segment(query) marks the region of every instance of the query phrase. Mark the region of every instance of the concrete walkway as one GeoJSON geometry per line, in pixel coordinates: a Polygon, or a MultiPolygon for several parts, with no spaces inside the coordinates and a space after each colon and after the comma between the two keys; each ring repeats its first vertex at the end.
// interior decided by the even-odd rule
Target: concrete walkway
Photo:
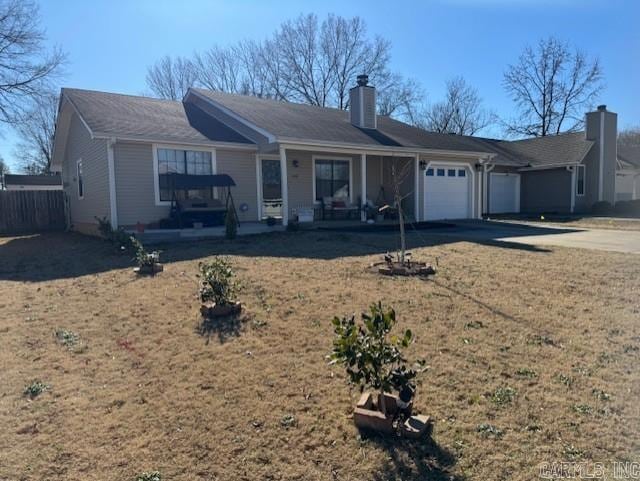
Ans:
{"type": "Polygon", "coordinates": [[[535,225],[526,223],[510,222],[465,221],[467,222],[457,223],[458,228],[453,230],[451,234],[465,237],[506,242],[536,246],[555,246],[581,248],[607,251],[640,254],[640,231],[603,229],[568,228],[555,225],[536,223],[535,225]]]}

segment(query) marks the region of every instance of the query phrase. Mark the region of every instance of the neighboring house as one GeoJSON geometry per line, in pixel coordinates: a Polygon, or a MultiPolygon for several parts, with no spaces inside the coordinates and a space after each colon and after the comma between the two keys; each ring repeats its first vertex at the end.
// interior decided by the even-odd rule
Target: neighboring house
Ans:
{"type": "Polygon", "coordinates": [[[616,201],[623,201],[640,199],[640,146],[618,146],[617,158],[618,161],[616,175],[616,201]]]}
{"type": "MultiPolygon", "coordinates": [[[[191,88],[181,102],[66,88],[62,90],[55,139],[52,169],[61,173],[74,229],[95,231],[96,217],[107,217],[113,225],[131,228],[138,223],[153,225],[169,215],[171,194],[167,187],[167,173],[208,174],[229,174],[238,185],[232,190],[241,221],[259,221],[270,215],[280,217],[284,225],[299,215],[321,217],[325,208],[354,209],[357,217],[366,218],[360,207],[365,202],[377,205],[392,201],[392,170],[405,165],[408,173],[401,186],[407,216],[417,220],[479,218],[484,214],[530,212],[585,212],[597,201],[615,202],[616,138],[617,115],[602,107],[588,114],[586,132],[517,141],[504,141],[429,132],[375,113],[376,92],[363,75],[350,93],[350,111],[305,105],[191,88]]],[[[221,195],[215,189],[181,192],[181,198],[207,198],[221,195]]]]}
{"type": "Polygon", "coordinates": [[[63,190],[62,182],[60,174],[50,175],[26,175],[4,174],[4,181],[6,190],[63,190]]]}

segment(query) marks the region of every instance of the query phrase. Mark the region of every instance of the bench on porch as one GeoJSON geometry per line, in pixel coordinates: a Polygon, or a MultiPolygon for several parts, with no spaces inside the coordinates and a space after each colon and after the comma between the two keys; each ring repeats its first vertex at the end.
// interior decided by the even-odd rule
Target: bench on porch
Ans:
{"type": "Polygon", "coordinates": [[[351,219],[359,219],[361,209],[359,205],[355,205],[350,203],[348,198],[330,197],[323,197],[321,200],[321,212],[322,220],[351,219]]]}

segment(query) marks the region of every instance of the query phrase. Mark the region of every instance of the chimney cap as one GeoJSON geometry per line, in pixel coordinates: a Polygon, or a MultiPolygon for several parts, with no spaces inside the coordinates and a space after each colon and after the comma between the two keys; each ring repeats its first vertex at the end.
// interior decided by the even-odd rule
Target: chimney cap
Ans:
{"type": "Polygon", "coordinates": [[[607,109],[605,104],[600,104],[602,105],[598,105],[597,108],[598,111],[606,111],[607,109]]]}
{"type": "Polygon", "coordinates": [[[368,82],[368,75],[366,74],[362,74],[357,76],[357,85],[360,86],[367,86],[368,82]]]}

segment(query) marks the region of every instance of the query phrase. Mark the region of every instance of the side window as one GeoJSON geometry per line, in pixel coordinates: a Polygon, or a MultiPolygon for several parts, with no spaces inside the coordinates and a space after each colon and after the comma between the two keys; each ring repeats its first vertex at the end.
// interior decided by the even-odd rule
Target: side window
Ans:
{"type": "Polygon", "coordinates": [[[77,188],[78,198],[81,199],[84,197],[84,191],[83,172],[82,159],[77,160],[77,188]]]}
{"type": "Polygon", "coordinates": [[[585,173],[586,165],[577,165],[576,168],[576,196],[585,196],[585,173]]]}

